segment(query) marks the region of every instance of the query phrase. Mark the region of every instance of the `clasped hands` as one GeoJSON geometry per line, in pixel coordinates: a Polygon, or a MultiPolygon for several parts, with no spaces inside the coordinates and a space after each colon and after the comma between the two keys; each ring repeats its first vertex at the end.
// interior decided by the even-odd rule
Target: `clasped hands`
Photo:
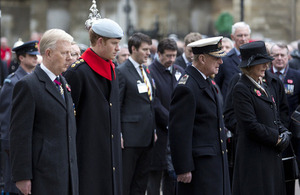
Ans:
{"type": "Polygon", "coordinates": [[[288,131],[286,131],[282,132],[279,136],[278,141],[276,145],[276,148],[281,152],[285,150],[288,146],[290,142],[292,135],[292,133],[288,131]]]}

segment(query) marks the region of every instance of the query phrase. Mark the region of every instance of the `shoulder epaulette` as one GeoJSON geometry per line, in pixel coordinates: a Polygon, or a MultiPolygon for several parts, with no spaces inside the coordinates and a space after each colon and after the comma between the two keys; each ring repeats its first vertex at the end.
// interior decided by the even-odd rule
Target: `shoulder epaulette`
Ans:
{"type": "Polygon", "coordinates": [[[14,72],[9,75],[7,77],[4,81],[4,83],[11,83],[11,79],[15,74],[15,72],[14,72]]]}
{"type": "Polygon", "coordinates": [[[3,83],[11,83],[11,79],[7,78],[6,78],[3,83]]]}
{"type": "Polygon", "coordinates": [[[186,75],[182,76],[178,83],[179,84],[184,84],[182,85],[186,84],[187,79],[188,81],[189,75],[185,74],[186,75]]]}
{"type": "Polygon", "coordinates": [[[71,68],[75,68],[76,67],[80,64],[84,62],[84,60],[82,59],[78,59],[78,60],[74,62],[71,66],[71,68]]]}

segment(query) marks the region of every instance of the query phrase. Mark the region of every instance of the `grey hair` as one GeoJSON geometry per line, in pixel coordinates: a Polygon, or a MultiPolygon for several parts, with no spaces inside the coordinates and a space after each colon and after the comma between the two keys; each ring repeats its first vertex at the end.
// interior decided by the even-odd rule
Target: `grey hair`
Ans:
{"type": "Polygon", "coordinates": [[[234,44],[232,40],[227,37],[223,37],[222,40],[222,42],[229,42],[232,48],[234,47],[234,44]]]}
{"type": "Polygon", "coordinates": [[[46,50],[50,48],[53,49],[55,49],[57,41],[67,41],[71,43],[74,41],[73,37],[69,34],[64,31],[65,30],[57,29],[49,29],[51,30],[47,30],[43,35],[40,41],[40,51],[41,55],[44,55],[46,50]]]}
{"type": "Polygon", "coordinates": [[[270,52],[272,55],[274,46],[276,46],[282,49],[286,49],[287,50],[287,54],[289,54],[289,50],[287,44],[286,44],[282,42],[278,42],[276,43],[271,46],[270,52]]]}
{"type": "Polygon", "coordinates": [[[232,27],[232,31],[231,34],[234,35],[236,30],[236,29],[241,28],[247,27],[249,31],[249,34],[251,34],[251,30],[249,25],[246,23],[242,21],[243,22],[239,22],[235,23],[232,27]]]}

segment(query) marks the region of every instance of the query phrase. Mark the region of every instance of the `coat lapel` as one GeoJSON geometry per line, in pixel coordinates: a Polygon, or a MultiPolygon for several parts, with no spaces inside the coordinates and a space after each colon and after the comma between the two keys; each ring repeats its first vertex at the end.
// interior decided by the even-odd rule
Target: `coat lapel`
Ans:
{"type": "Polygon", "coordinates": [[[216,100],[212,90],[211,90],[209,85],[208,82],[207,82],[196,68],[192,66],[188,66],[186,69],[186,70],[197,82],[200,88],[203,89],[206,94],[215,102],[216,102],[216,100]]]}
{"type": "MultiPolygon", "coordinates": [[[[128,60],[129,63],[126,64],[129,72],[132,76],[133,79],[137,81],[135,82],[139,81],[143,83],[144,83],[144,81],[139,74],[132,63],[128,60]]],[[[147,93],[144,94],[146,95],[142,95],[142,97],[146,97],[144,98],[148,101],[150,101],[147,93]]],[[[154,91],[151,83],[150,83],[152,90],[152,97],[154,97],[153,91],[154,91]]],[[[149,76],[146,71],[145,71],[147,75],[150,82],[151,82],[151,80],[149,76]]],[[[137,83],[136,84],[137,86],[137,83]]]]}
{"type": "Polygon", "coordinates": [[[271,94],[268,93],[268,90],[266,86],[264,86],[265,90],[266,91],[268,95],[267,95],[261,90],[252,83],[249,78],[246,77],[248,76],[243,75],[243,79],[246,80],[247,84],[249,87],[252,94],[256,97],[265,101],[273,103],[272,99],[271,94]]]}
{"type": "Polygon", "coordinates": [[[38,66],[37,66],[35,70],[35,74],[36,72],[38,79],[39,77],[40,82],[44,83],[45,88],[47,92],[55,98],[64,108],[66,108],[66,104],[63,98],[62,97],[54,84],[50,79],[48,75],[38,66]]]}

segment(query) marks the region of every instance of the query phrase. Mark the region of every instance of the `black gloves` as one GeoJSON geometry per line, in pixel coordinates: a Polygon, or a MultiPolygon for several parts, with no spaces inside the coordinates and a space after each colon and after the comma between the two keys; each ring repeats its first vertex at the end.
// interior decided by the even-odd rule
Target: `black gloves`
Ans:
{"type": "Polygon", "coordinates": [[[281,152],[285,150],[288,146],[290,142],[292,135],[292,133],[288,131],[284,131],[286,132],[281,133],[279,137],[281,138],[281,140],[276,146],[277,149],[281,152]]]}

